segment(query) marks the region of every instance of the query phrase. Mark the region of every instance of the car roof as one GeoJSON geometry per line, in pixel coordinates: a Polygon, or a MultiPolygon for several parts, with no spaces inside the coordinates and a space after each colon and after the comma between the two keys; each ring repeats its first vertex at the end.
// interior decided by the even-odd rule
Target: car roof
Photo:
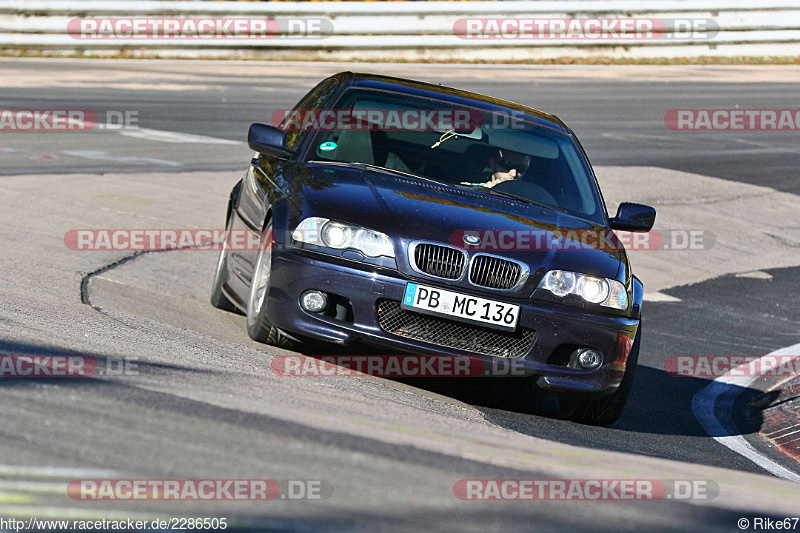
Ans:
{"type": "Polygon", "coordinates": [[[471,106],[483,110],[499,112],[511,110],[525,114],[529,120],[540,125],[550,127],[571,135],[571,131],[558,117],[524,105],[477,93],[435,84],[402,78],[366,73],[341,72],[335,76],[347,81],[349,86],[377,89],[418,96],[431,97],[448,102],[471,106]]]}

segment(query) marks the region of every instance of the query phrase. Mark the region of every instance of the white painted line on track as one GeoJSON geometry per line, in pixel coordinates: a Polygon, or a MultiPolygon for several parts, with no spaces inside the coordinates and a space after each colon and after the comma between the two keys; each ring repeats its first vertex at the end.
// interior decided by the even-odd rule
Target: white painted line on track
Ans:
{"type": "Polygon", "coordinates": [[[0,464],[0,476],[15,477],[42,478],[100,478],[118,475],[116,471],[97,469],[43,466],[9,465],[5,464],[0,464]]]}
{"type": "Polygon", "coordinates": [[[766,272],[760,271],[751,271],[749,272],[744,272],[735,274],[735,277],[739,278],[760,279],[769,280],[774,279],[772,275],[766,272]]]}
{"type": "Polygon", "coordinates": [[[170,166],[184,166],[180,162],[151,158],[131,156],[115,156],[103,151],[81,150],[77,151],[73,150],[62,150],[61,154],[68,155],[87,159],[98,160],[111,161],[119,163],[129,163],[137,165],[142,164],[158,164],[170,166]]]}
{"type": "Polygon", "coordinates": [[[645,292],[643,297],[643,301],[654,302],[679,302],[682,301],[678,298],[664,293],[658,292],[645,292]]]}
{"type": "MultiPolygon", "coordinates": [[[[705,431],[716,441],[753,462],[778,477],[800,483],[800,475],[782,466],[761,454],[741,435],[731,435],[729,428],[733,427],[730,416],[734,400],[760,376],[747,376],[743,368],[751,364],[746,363],[722,375],[697,393],[692,400],[692,412],[705,431]],[[717,417],[717,412],[721,413],[723,420],[717,417]]],[[[766,354],[770,356],[791,356],[800,357],[800,343],[766,354]]]]}
{"type": "Polygon", "coordinates": [[[244,145],[243,142],[206,136],[177,132],[158,130],[143,128],[123,128],[118,130],[118,133],[123,136],[159,142],[172,143],[196,144],[244,145]]]}

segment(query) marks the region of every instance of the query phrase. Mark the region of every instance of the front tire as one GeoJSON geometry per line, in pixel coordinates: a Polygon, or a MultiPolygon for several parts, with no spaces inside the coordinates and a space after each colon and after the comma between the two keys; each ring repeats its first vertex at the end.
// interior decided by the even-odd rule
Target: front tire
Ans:
{"type": "Polygon", "coordinates": [[[272,223],[270,220],[263,232],[258,254],[251,282],[251,288],[247,303],[247,329],[249,337],[256,341],[279,347],[290,349],[295,347],[296,343],[281,333],[279,329],[270,323],[267,318],[267,299],[271,274],[272,253],[273,243],[272,223]]]}
{"type": "Polygon", "coordinates": [[[640,321],[632,348],[626,364],[626,370],[621,383],[616,391],[611,394],[600,396],[596,395],[576,394],[566,397],[559,398],[560,408],[564,417],[571,421],[583,424],[608,427],[618,420],[624,409],[631,390],[638,360],[642,326],[640,321]]]}
{"type": "Polygon", "coordinates": [[[224,283],[225,274],[227,273],[228,247],[228,238],[231,228],[234,214],[233,211],[227,220],[222,247],[219,256],[212,286],[212,290],[210,300],[212,305],[219,309],[230,312],[239,312],[236,307],[223,292],[222,287],[224,283]]]}

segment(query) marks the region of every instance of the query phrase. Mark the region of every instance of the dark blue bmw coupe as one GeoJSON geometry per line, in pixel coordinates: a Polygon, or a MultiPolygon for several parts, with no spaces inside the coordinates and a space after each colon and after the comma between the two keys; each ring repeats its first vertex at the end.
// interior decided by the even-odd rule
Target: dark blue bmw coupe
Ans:
{"type": "Polygon", "coordinates": [[[556,117],[515,103],[469,92],[411,80],[345,72],[324,80],[272,125],[252,124],[248,145],[257,152],[246,173],[230,194],[226,229],[254,235],[262,243],[255,247],[223,247],[215,274],[211,302],[217,308],[246,313],[248,334],[255,340],[281,346],[312,339],[345,345],[355,342],[418,354],[447,354],[523,363],[537,386],[557,394],[565,417],[585,424],[610,425],[621,415],[633,380],[641,336],[642,283],[632,274],[624,248],[615,240],[613,230],[649,232],[656,214],[650,206],[623,202],[614,218],[610,218],[586,154],[572,131],[556,117]]]}

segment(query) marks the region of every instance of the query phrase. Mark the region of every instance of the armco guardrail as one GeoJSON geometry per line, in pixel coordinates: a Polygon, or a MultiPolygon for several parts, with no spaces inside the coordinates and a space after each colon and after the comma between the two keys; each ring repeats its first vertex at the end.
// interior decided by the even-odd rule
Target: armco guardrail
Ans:
{"type": "Polygon", "coordinates": [[[0,0],[0,49],[33,49],[106,53],[128,48],[147,55],[296,57],[334,59],[379,59],[402,58],[456,59],[531,59],[568,56],[650,57],[733,56],[748,55],[763,56],[800,55],[800,0],[659,0],[647,1],[620,0],[469,2],[230,2],[226,1],[0,0]],[[91,38],[71,31],[83,18],[173,20],[235,18],[268,19],[279,34],[260,35],[256,32],[239,38],[126,37],[123,32],[111,38],[91,38]],[[550,27],[571,19],[604,21],[650,20],[650,37],[639,32],[611,37],[589,31],[567,38],[549,33],[550,27]],[[527,32],[517,24],[522,20],[550,25],[544,33],[527,32]],[[294,32],[283,31],[294,22],[294,32]],[[466,18],[478,25],[468,27],[466,18]]]}

